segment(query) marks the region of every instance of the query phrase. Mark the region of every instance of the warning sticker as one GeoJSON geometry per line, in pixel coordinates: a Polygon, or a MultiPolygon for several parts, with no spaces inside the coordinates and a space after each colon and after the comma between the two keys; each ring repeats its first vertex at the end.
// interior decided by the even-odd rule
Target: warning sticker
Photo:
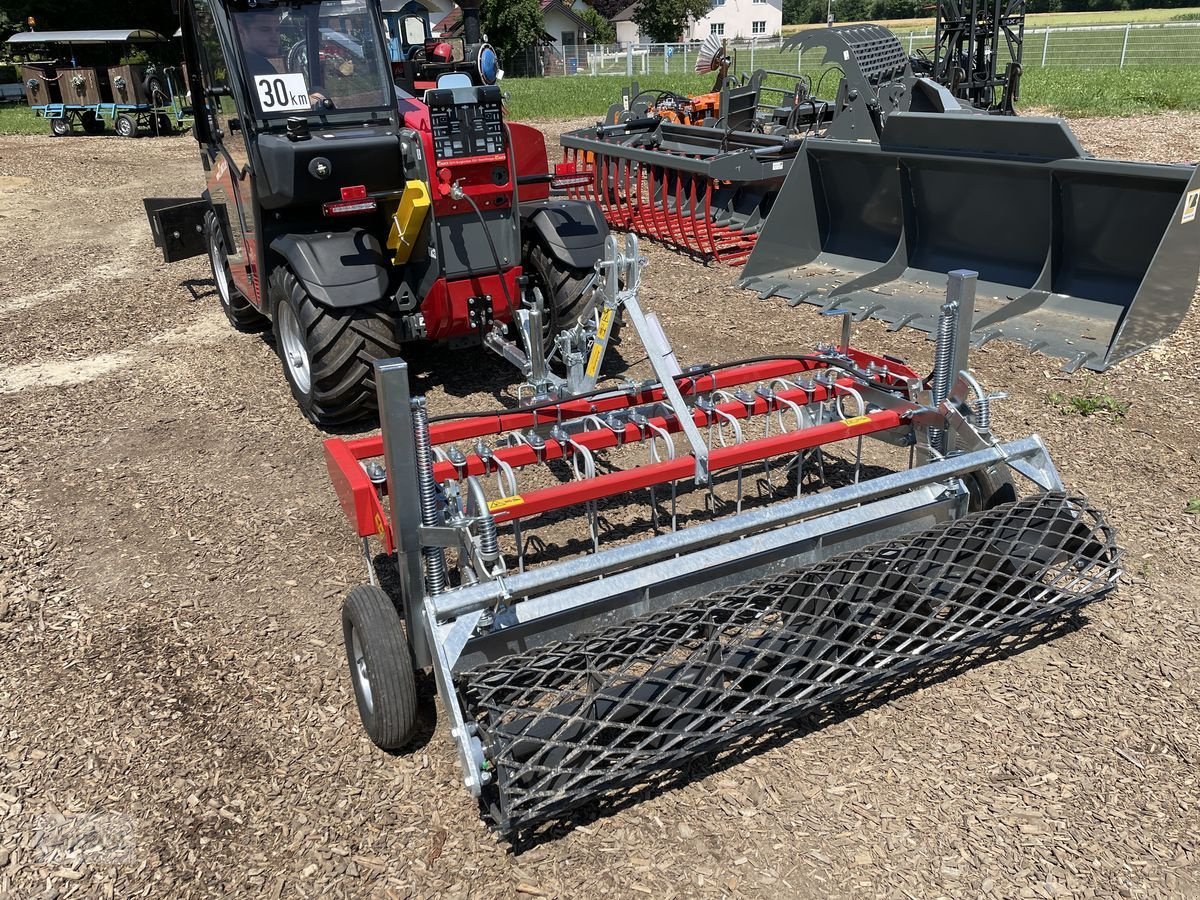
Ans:
{"type": "Polygon", "coordinates": [[[304,75],[299,72],[258,76],[254,79],[260,106],[264,113],[308,110],[313,107],[304,75]]]}
{"type": "Polygon", "coordinates": [[[381,515],[377,512],[374,517],[374,523],[376,530],[376,534],[381,542],[386,543],[386,529],[381,515]]]}
{"type": "Polygon", "coordinates": [[[1181,222],[1181,224],[1186,224],[1195,220],[1200,202],[1200,189],[1187,192],[1181,222]]]}
{"type": "Polygon", "coordinates": [[[872,422],[869,416],[864,415],[855,417],[844,419],[842,424],[848,427],[852,427],[872,422]]]}
{"type": "Polygon", "coordinates": [[[494,512],[518,506],[525,502],[522,496],[518,495],[512,495],[487,502],[489,511],[494,512]]]}
{"type": "Polygon", "coordinates": [[[596,341],[593,345],[585,372],[588,378],[596,377],[602,358],[602,343],[608,336],[615,313],[614,308],[605,308],[601,315],[596,337],[596,341]]]}

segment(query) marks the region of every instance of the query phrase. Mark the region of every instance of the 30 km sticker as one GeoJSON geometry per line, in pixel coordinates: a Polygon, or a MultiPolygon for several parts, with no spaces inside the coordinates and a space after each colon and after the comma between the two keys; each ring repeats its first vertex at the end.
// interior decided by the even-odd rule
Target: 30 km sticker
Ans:
{"type": "Polygon", "coordinates": [[[287,73],[283,74],[258,76],[254,79],[261,108],[264,113],[307,110],[312,108],[308,89],[304,75],[299,73],[287,73]]]}
{"type": "Polygon", "coordinates": [[[864,415],[845,419],[844,418],[842,424],[848,427],[852,427],[869,423],[873,420],[868,416],[864,415]]]}
{"type": "Polygon", "coordinates": [[[494,512],[518,506],[524,503],[524,499],[519,494],[495,499],[487,503],[489,511],[494,512]]]}
{"type": "Polygon", "coordinates": [[[1196,219],[1198,208],[1200,205],[1200,190],[1194,190],[1187,193],[1182,216],[1181,224],[1186,224],[1191,222],[1196,219]]]}

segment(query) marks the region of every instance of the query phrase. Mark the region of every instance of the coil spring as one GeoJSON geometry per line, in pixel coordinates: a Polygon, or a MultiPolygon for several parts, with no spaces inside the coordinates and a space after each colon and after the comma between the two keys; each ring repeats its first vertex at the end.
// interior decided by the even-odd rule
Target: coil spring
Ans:
{"type": "MultiPolygon", "coordinates": [[[[933,375],[932,398],[935,407],[939,407],[945,401],[949,394],[954,373],[952,371],[958,321],[958,305],[956,301],[947,301],[941,308],[936,338],[933,375]]],[[[940,428],[930,428],[930,442],[932,447],[942,453],[946,453],[946,432],[940,428]]]]}
{"type": "Polygon", "coordinates": [[[981,434],[986,435],[990,434],[991,430],[990,425],[990,405],[991,399],[987,395],[983,395],[977,398],[975,413],[975,427],[981,434]]]}
{"type": "MultiPolygon", "coordinates": [[[[432,470],[432,451],[427,410],[424,397],[412,398],[412,413],[414,433],[414,443],[421,521],[424,526],[434,526],[439,524],[437,489],[432,470]]],[[[422,552],[425,568],[426,590],[431,597],[445,591],[447,583],[447,575],[444,549],[439,547],[422,546],[422,552]]]]}

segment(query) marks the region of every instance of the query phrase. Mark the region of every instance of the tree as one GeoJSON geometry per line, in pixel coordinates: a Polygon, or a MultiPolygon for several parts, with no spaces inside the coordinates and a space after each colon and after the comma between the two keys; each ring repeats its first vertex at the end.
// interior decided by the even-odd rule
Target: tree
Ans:
{"type": "Polygon", "coordinates": [[[585,25],[585,30],[591,43],[608,44],[616,42],[616,34],[615,27],[604,17],[593,8],[589,7],[579,14],[585,25]]]}
{"type": "Polygon", "coordinates": [[[610,20],[631,5],[630,0],[589,0],[590,6],[601,16],[608,20],[610,20]]]}
{"type": "Polygon", "coordinates": [[[483,0],[480,11],[480,26],[488,40],[498,51],[502,64],[514,74],[533,74],[537,70],[530,55],[541,41],[544,30],[544,17],[538,0],[483,0]]]}
{"type": "Polygon", "coordinates": [[[673,42],[678,41],[689,19],[700,19],[711,10],[711,0],[643,0],[636,9],[633,15],[633,21],[637,24],[642,35],[657,43],[673,42]]]}

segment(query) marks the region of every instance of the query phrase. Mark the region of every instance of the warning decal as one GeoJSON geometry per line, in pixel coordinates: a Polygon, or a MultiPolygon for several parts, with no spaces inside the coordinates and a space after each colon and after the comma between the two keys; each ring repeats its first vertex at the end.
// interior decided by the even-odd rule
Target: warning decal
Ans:
{"type": "Polygon", "coordinates": [[[1200,189],[1187,192],[1181,224],[1186,224],[1196,219],[1198,207],[1200,207],[1200,189]]]}
{"type": "Polygon", "coordinates": [[[523,504],[525,500],[519,495],[512,495],[487,502],[489,511],[494,512],[523,504]]]}

